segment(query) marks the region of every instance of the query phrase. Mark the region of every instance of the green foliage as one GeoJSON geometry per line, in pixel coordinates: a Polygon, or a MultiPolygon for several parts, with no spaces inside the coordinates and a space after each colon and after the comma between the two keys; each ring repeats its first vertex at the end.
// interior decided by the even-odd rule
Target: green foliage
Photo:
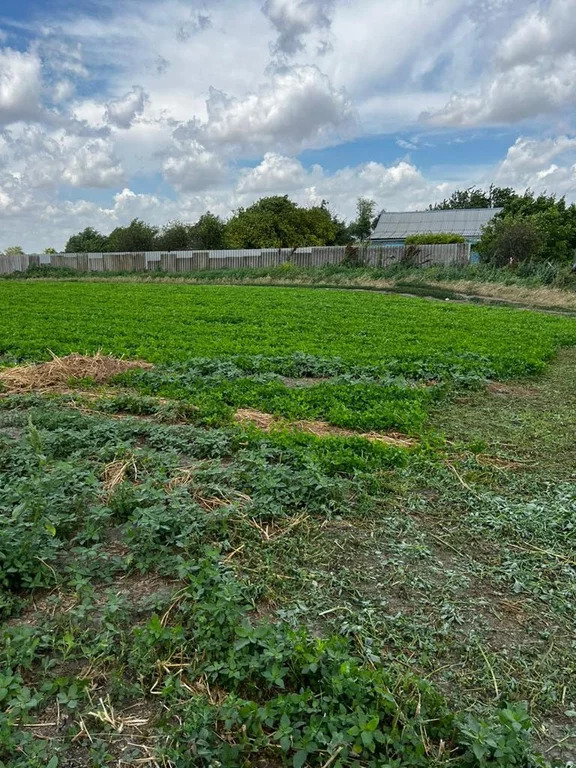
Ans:
{"type": "Polygon", "coordinates": [[[180,221],[172,221],[164,225],[154,240],[154,249],[170,251],[177,250],[184,250],[192,248],[192,225],[187,224],[180,221]]]}
{"type": "Polygon", "coordinates": [[[476,246],[483,262],[499,267],[508,266],[515,266],[523,262],[532,262],[537,260],[541,254],[543,243],[543,234],[532,218],[516,218],[510,216],[496,219],[485,227],[482,238],[476,246]]]}
{"type": "Polygon", "coordinates": [[[67,242],[65,248],[65,252],[70,253],[96,253],[108,250],[107,247],[107,237],[91,227],[86,227],[83,231],[70,237],[67,242]]]}
{"type": "Polygon", "coordinates": [[[227,248],[297,248],[303,246],[333,245],[347,242],[344,228],[341,222],[331,214],[326,204],[305,208],[300,207],[286,196],[274,196],[261,199],[246,209],[239,209],[228,221],[225,228],[225,243],[227,248]]]}
{"type": "MultiPolygon", "coordinates": [[[[575,691],[573,624],[575,594],[572,461],[565,484],[542,474],[538,463],[516,456],[518,432],[525,431],[536,450],[547,434],[525,429],[523,411],[501,409],[495,424],[510,418],[511,439],[474,410],[462,439],[427,432],[423,419],[433,406],[447,418],[488,378],[541,373],[559,346],[576,342],[573,319],[498,309],[454,306],[360,292],[204,287],[183,285],[6,281],[0,311],[0,352],[5,362],[102,347],[116,354],[155,359],[156,368],[119,377],[111,388],[61,394],[0,397],[0,609],[6,619],[0,638],[0,767],[31,768],[147,762],[193,768],[248,766],[406,768],[535,768],[546,763],[534,753],[531,715],[569,718],[575,691]],[[421,444],[413,451],[355,436],[320,437],[285,427],[269,433],[232,423],[238,406],[255,407],[293,419],[321,418],[359,430],[395,425],[420,433],[421,444]]],[[[549,428],[560,441],[574,409],[551,406],[549,428]]],[[[499,397],[484,388],[478,394],[481,404],[499,397]]]]}
{"type": "Polygon", "coordinates": [[[363,242],[368,240],[374,228],[376,222],[375,218],[376,202],[369,199],[360,197],[357,201],[356,209],[357,215],[356,219],[349,225],[349,233],[357,241],[363,242]]]}
{"type": "Polygon", "coordinates": [[[407,245],[440,244],[462,243],[466,242],[464,237],[455,233],[448,233],[424,233],[417,235],[411,235],[407,237],[405,241],[407,245]]]}
{"type": "Polygon", "coordinates": [[[573,262],[576,248],[576,204],[567,205],[564,197],[558,198],[553,194],[535,195],[530,189],[519,195],[510,188],[500,188],[492,185],[487,192],[476,188],[456,191],[450,198],[430,208],[435,210],[442,209],[484,207],[503,207],[500,217],[507,220],[507,225],[500,225],[497,218],[487,225],[479,247],[488,262],[499,265],[508,264],[508,258],[513,258],[513,264],[536,261],[568,264],[573,262]]]}
{"type": "Polygon", "coordinates": [[[207,211],[195,224],[189,224],[179,221],[170,222],[164,226],[154,241],[153,247],[157,250],[216,250],[224,247],[224,234],[225,224],[219,217],[207,211]]]}
{"type": "Polygon", "coordinates": [[[132,252],[149,251],[154,250],[157,234],[158,236],[158,228],[150,225],[141,220],[136,218],[127,227],[118,227],[113,230],[107,238],[105,251],[114,252],[132,252]]]}
{"type": "Polygon", "coordinates": [[[448,198],[439,203],[430,206],[430,210],[464,209],[471,208],[481,208],[506,207],[518,197],[514,190],[510,187],[502,188],[494,185],[490,185],[489,189],[485,191],[474,186],[464,190],[457,190],[448,198]]]}
{"type": "Polygon", "coordinates": [[[4,249],[4,255],[8,256],[12,256],[23,255],[24,251],[21,246],[17,245],[13,246],[10,246],[4,249]]]}
{"type": "Polygon", "coordinates": [[[220,217],[210,212],[207,212],[201,216],[197,222],[190,228],[192,248],[200,250],[216,250],[224,248],[225,224],[220,217]]]}
{"type": "Polygon", "coordinates": [[[340,359],[348,365],[431,364],[462,361],[464,365],[480,357],[489,375],[508,378],[538,373],[561,345],[573,343],[576,335],[572,319],[505,309],[443,303],[365,292],[330,292],[290,288],[129,283],[35,282],[5,281],[0,306],[0,353],[16,359],[47,359],[49,348],[56,354],[103,349],[107,353],[168,364],[200,357],[231,357],[239,355],[287,356],[297,353],[340,359]]]}

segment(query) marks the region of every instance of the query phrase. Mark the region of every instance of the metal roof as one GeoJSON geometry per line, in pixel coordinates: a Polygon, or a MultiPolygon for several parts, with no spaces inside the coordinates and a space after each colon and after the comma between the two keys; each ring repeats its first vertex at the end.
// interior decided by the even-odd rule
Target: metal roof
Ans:
{"type": "Polygon", "coordinates": [[[472,209],[457,209],[402,212],[382,212],[375,229],[371,236],[371,240],[403,239],[407,236],[426,233],[441,233],[446,232],[455,233],[468,238],[480,237],[482,228],[496,215],[501,212],[503,208],[474,208],[472,209]]]}

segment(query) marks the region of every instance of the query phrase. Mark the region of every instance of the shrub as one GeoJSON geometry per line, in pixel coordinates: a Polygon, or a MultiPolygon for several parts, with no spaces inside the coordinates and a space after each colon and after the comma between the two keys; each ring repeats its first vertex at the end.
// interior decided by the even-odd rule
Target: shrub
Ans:
{"type": "Polygon", "coordinates": [[[516,265],[537,260],[542,250],[544,238],[541,230],[532,218],[508,217],[496,219],[485,227],[482,237],[477,247],[482,261],[499,267],[516,265]]]}

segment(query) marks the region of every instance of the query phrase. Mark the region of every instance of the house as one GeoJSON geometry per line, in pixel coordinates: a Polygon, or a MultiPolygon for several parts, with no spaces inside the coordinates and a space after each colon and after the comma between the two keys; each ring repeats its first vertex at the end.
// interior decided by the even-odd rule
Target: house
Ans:
{"type": "Polygon", "coordinates": [[[370,239],[371,245],[382,245],[403,246],[407,236],[434,233],[453,233],[461,235],[472,246],[471,255],[471,261],[475,260],[474,246],[481,237],[483,227],[502,211],[502,208],[471,208],[465,209],[433,210],[405,212],[382,212],[370,239]]]}

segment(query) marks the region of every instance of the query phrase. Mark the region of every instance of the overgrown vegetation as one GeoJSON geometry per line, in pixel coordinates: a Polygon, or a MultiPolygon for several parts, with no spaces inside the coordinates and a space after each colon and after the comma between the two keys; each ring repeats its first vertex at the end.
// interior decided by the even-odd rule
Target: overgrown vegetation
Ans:
{"type": "Polygon", "coordinates": [[[520,194],[509,188],[502,188],[492,185],[487,191],[473,187],[465,190],[457,190],[441,203],[430,207],[434,209],[502,207],[501,213],[485,227],[483,236],[478,247],[480,253],[487,262],[497,265],[525,263],[545,263],[570,265],[574,263],[576,247],[576,204],[567,204],[565,197],[558,197],[554,194],[534,194],[530,189],[520,194]]]}
{"type": "Polygon", "coordinates": [[[127,372],[105,385],[77,376],[50,393],[0,396],[0,606],[4,619],[0,649],[0,765],[16,768],[79,768],[143,764],[174,768],[262,766],[365,768],[436,766],[471,768],[565,765],[575,743],[570,728],[576,704],[573,616],[576,609],[571,436],[575,427],[572,350],[540,380],[558,348],[576,342],[574,320],[524,312],[442,304],[363,293],[163,285],[5,282],[0,310],[0,350],[4,363],[47,357],[47,347],[55,352],[103,350],[157,362],[155,369],[127,372]],[[280,414],[288,419],[319,418],[356,429],[403,428],[417,438],[409,449],[354,436],[320,437],[282,426],[269,433],[235,422],[234,411],[242,405],[280,414]],[[487,385],[487,379],[520,377],[528,382],[487,385]]]}

